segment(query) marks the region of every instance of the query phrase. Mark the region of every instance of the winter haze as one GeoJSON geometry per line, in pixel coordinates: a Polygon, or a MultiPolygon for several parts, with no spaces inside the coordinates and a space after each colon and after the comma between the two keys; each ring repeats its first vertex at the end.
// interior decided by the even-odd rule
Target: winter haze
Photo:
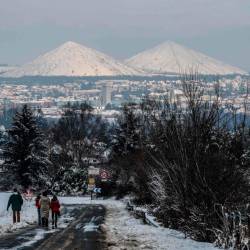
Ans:
{"type": "Polygon", "coordinates": [[[225,249],[250,250],[250,34],[250,0],[62,0],[1,0],[0,10],[0,249],[58,250],[63,249],[105,250],[208,250],[225,249]]]}
{"type": "Polygon", "coordinates": [[[49,0],[39,1],[27,0],[23,1],[17,0],[10,0],[1,2],[0,17],[0,63],[17,64],[23,64],[50,50],[55,48],[67,41],[72,40],[101,51],[119,59],[123,59],[155,46],[168,40],[174,41],[228,63],[249,71],[250,35],[249,31],[250,25],[250,3],[246,0],[202,0],[135,0],[119,1],[115,0],[97,1],[76,0],[72,1],[60,0],[49,0]]]}

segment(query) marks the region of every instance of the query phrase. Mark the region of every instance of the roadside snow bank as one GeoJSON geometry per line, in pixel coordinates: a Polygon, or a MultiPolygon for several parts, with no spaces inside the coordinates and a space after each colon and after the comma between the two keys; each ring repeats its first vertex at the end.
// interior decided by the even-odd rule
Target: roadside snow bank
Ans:
{"type": "MultiPolygon", "coordinates": [[[[23,199],[24,203],[23,204],[21,214],[21,222],[19,223],[13,224],[12,220],[12,211],[11,206],[7,212],[7,208],[8,200],[12,192],[0,192],[0,234],[11,232],[21,228],[27,227],[29,225],[38,223],[37,222],[37,210],[35,206],[35,197],[33,197],[31,201],[26,201],[28,200],[23,199]]],[[[83,197],[59,197],[59,201],[65,204],[84,204],[83,200],[89,200],[89,198],[83,197]]],[[[61,228],[64,228],[68,226],[68,222],[74,219],[68,216],[68,214],[65,215],[63,214],[58,222],[58,226],[61,228]]]]}
{"type": "Polygon", "coordinates": [[[24,203],[22,207],[21,216],[21,222],[13,225],[12,218],[12,210],[10,206],[9,211],[7,211],[7,207],[8,201],[9,198],[12,193],[0,192],[0,201],[1,199],[0,206],[0,233],[10,232],[17,229],[25,227],[33,223],[37,220],[37,213],[36,209],[34,205],[34,201],[28,201],[24,200],[24,203]]]}
{"type": "Polygon", "coordinates": [[[105,206],[107,210],[105,224],[105,228],[107,235],[107,240],[110,250],[119,250],[126,249],[133,250],[144,249],[167,250],[213,250],[217,249],[212,244],[206,243],[202,243],[189,239],[185,239],[183,234],[177,231],[161,227],[155,227],[143,224],[141,220],[135,218],[127,211],[125,202],[112,199],[104,200],[93,200],[91,201],[89,197],[60,197],[61,202],[64,204],[100,204],[105,206]]]}
{"type": "Polygon", "coordinates": [[[106,216],[107,235],[108,241],[110,245],[110,249],[113,250],[129,249],[131,250],[140,249],[175,250],[212,250],[216,249],[212,244],[206,243],[202,243],[194,241],[190,239],[185,239],[183,234],[177,231],[161,227],[155,227],[143,224],[140,220],[134,218],[126,209],[126,206],[123,202],[115,201],[107,206],[107,218],[106,216]]]}
{"type": "MultiPolygon", "coordinates": [[[[126,210],[126,206],[124,202],[112,199],[104,200],[90,200],[90,197],[58,197],[62,205],[79,204],[97,204],[104,205],[107,210],[106,219],[104,227],[107,234],[107,241],[111,250],[117,250],[128,249],[132,250],[143,249],[168,250],[212,250],[216,249],[212,244],[196,242],[190,239],[185,239],[183,234],[174,230],[146,225],[140,220],[136,219],[126,210]]],[[[11,193],[0,193],[0,233],[11,231],[24,227],[36,221],[37,219],[36,209],[34,205],[34,201],[27,201],[25,199],[21,214],[21,222],[14,225],[12,223],[12,213],[11,208],[8,213],[6,210],[8,200],[11,193]]],[[[64,223],[61,217],[62,226],[64,223]]],[[[68,223],[65,224],[66,228],[68,223]]]]}

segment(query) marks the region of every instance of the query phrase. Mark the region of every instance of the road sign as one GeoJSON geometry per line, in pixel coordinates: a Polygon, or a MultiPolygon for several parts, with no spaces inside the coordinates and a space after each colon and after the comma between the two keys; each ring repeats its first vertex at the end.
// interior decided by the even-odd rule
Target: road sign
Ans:
{"type": "Polygon", "coordinates": [[[25,199],[27,200],[31,200],[33,198],[33,194],[31,190],[28,189],[24,194],[25,199]]]}
{"type": "Polygon", "coordinates": [[[89,178],[88,181],[89,186],[90,185],[94,185],[95,183],[95,178],[89,178]]]}
{"type": "Polygon", "coordinates": [[[94,191],[96,193],[101,193],[101,188],[94,188],[93,192],[94,191]]]}
{"type": "Polygon", "coordinates": [[[100,171],[100,176],[102,180],[107,180],[109,178],[109,174],[107,170],[103,169],[100,171]]]}
{"type": "Polygon", "coordinates": [[[95,185],[91,184],[88,185],[88,190],[91,191],[93,191],[95,189],[95,185]]]}
{"type": "Polygon", "coordinates": [[[96,168],[92,166],[91,165],[88,169],[88,175],[99,175],[100,173],[100,168],[96,168]]]}

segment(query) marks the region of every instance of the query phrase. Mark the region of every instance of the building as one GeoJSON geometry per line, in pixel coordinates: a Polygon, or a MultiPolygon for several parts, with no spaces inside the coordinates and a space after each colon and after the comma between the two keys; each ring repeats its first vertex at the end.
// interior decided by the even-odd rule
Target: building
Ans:
{"type": "Polygon", "coordinates": [[[105,106],[110,103],[112,102],[112,90],[113,84],[110,82],[104,82],[102,88],[102,105],[105,106]]]}

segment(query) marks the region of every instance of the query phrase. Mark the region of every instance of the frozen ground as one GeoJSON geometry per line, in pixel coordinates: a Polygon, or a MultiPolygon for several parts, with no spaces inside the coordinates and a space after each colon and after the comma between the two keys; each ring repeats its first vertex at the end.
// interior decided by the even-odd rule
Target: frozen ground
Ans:
{"type": "MultiPolygon", "coordinates": [[[[35,197],[31,200],[27,200],[23,199],[24,202],[22,207],[21,216],[21,223],[17,223],[13,225],[12,220],[12,210],[10,206],[9,211],[7,211],[7,206],[8,200],[10,196],[13,193],[9,192],[0,192],[0,234],[11,232],[21,228],[27,227],[27,226],[36,224],[37,220],[37,211],[35,205],[35,197]]],[[[60,227],[64,227],[63,223],[61,223],[60,227]]],[[[65,198],[65,200],[69,200],[72,198],[65,198]]],[[[67,204],[71,204],[69,201],[67,204]]],[[[62,219],[61,222],[63,221],[62,219]]]]}
{"type": "Polygon", "coordinates": [[[21,223],[16,223],[18,224],[13,225],[12,220],[12,211],[10,206],[9,211],[7,211],[7,205],[9,197],[12,193],[4,193],[0,192],[0,234],[7,232],[10,232],[19,228],[25,227],[29,225],[34,223],[37,220],[37,216],[36,209],[34,205],[34,201],[28,201],[24,200],[24,202],[21,214],[21,223]]]}
{"type": "Polygon", "coordinates": [[[107,210],[105,225],[104,226],[107,233],[107,240],[111,250],[117,250],[128,249],[133,250],[144,249],[167,250],[213,250],[217,249],[212,244],[196,242],[190,239],[185,239],[183,234],[177,231],[159,227],[158,228],[143,224],[143,222],[133,217],[126,209],[126,204],[120,201],[110,199],[106,200],[94,200],[92,201],[88,198],[83,197],[83,198],[78,197],[73,198],[65,197],[61,198],[63,203],[69,204],[73,201],[74,204],[101,204],[105,206],[107,210]]]}
{"type": "MultiPolygon", "coordinates": [[[[143,224],[142,220],[135,219],[126,209],[125,203],[113,199],[103,200],[95,200],[91,201],[89,197],[59,197],[60,202],[66,205],[75,204],[100,204],[106,206],[106,219],[103,228],[106,232],[107,241],[111,250],[117,250],[128,249],[132,250],[139,249],[176,250],[214,250],[216,249],[212,244],[196,242],[190,239],[185,239],[183,234],[174,230],[159,227],[158,228],[143,224]]],[[[1,204],[0,205],[0,233],[11,231],[16,228],[27,226],[27,225],[36,221],[36,210],[33,202],[25,201],[22,216],[23,222],[13,228],[12,223],[12,216],[10,212],[6,213],[6,206],[10,193],[0,193],[1,204]]]]}

